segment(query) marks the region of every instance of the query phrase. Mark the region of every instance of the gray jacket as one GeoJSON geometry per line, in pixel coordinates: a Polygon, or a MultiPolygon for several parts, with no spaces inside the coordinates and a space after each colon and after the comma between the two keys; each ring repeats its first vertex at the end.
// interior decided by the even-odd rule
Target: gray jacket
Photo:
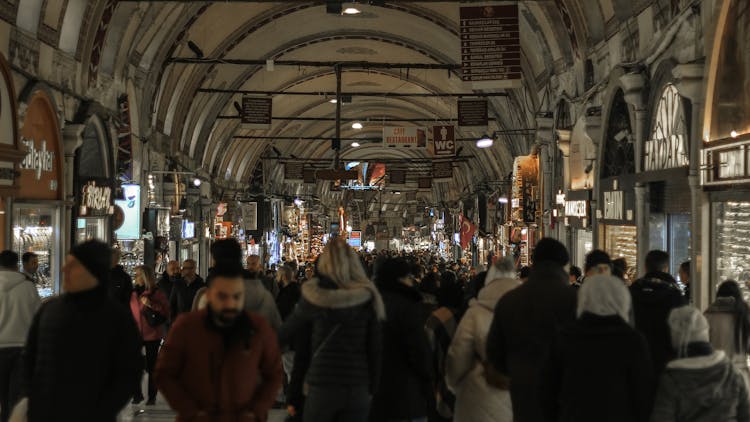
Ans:
{"type": "Polygon", "coordinates": [[[21,347],[26,343],[28,331],[31,325],[34,316],[40,305],[40,299],[34,283],[30,281],[20,272],[0,270],[0,348],[15,347],[21,347]]]}
{"type": "Polygon", "coordinates": [[[244,309],[251,312],[258,314],[267,320],[273,329],[277,332],[281,324],[281,318],[274,299],[272,295],[264,286],[261,280],[257,279],[244,279],[245,289],[245,304],[244,309]]]}
{"type": "Polygon", "coordinates": [[[669,363],[661,379],[652,415],[651,422],[746,422],[750,421],[750,403],[748,397],[748,390],[740,373],[729,361],[723,351],[715,351],[712,355],[674,360],[669,363]]]}

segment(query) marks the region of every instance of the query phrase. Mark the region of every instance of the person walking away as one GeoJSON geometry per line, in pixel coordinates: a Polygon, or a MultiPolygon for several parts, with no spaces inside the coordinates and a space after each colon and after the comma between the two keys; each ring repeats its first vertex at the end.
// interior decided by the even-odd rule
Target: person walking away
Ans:
{"type": "Polygon", "coordinates": [[[581,269],[576,266],[571,266],[569,272],[569,282],[571,286],[575,289],[579,289],[581,287],[581,283],[583,274],[581,269]]]}
{"type": "Polygon", "coordinates": [[[290,267],[282,267],[277,274],[278,283],[282,286],[276,299],[276,304],[282,321],[285,321],[291,314],[301,296],[301,290],[300,286],[290,267]]]}
{"type": "Polygon", "coordinates": [[[509,392],[505,390],[501,390],[489,384],[485,374],[486,350],[486,342],[495,307],[499,299],[509,291],[519,286],[521,281],[517,280],[514,261],[510,258],[503,258],[492,265],[487,273],[485,286],[479,291],[477,298],[469,303],[469,307],[458,326],[447,353],[445,378],[448,386],[456,395],[454,422],[487,422],[502,421],[512,422],[513,416],[509,392]]]}
{"type": "Polygon", "coordinates": [[[110,272],[109,293],[110,297],[114,300],[126,307],[128,306],[133,289],[133,284],[131,276],[127,273],[122,265],[120,265],[121,253],[119,249],[113,248],[111,250],[112,268],[110,272]]]}
{"type": "Polygon", "coordinates": [[[328,422],[332,421],[361,422],[367,420],[370,406],[369,396],[377,390],[381,368],[382,344],[380,322],[386,317],[382,299],[374,284],[368,279],[356,253],[339,237],[330,241],[319,258],[318,277],[302,285],[302,299],[279,331],[281,346],[308,335],[311,348],[309,368],[306,375],[306,383],[309,387],[304,410],[304,420],[308,422],[328,422]]]}
{"type": "Polygon", "coordinates": [[[596,275],[612,275],[612,261],[610,257],[606,252],[597,249],[590,252],[585,256],[584,273],[584,279],[582,283],[586,281],[586,278],[596,275]]]}
{"type": "Polygon", "coordinates": [[[709,307],[704,314],[709,323],[710,329],[709,334],[710,342],[714,349],[724,351],[728,358],[742,375],[747,385],[750,386],[750,372],[748,368],[748,349],[750,337],[750,310],[743,298],[742,292],[738,284],[732,280],[727,280],[720,285],[716,294],[716,299],[709,307]]]}
{"type": "Polygon", "coordinates": [[[18,254],[10,250],[0,251],[0,418],[0,422],[7,422],[10,416],[10,411],[20,397],[22,377],[21,368],[21,358],[24,344],[34,316],[40,305],[40,299],[34,284],[28,282],[26,275],[18,272],[18,254]]]}
{"type": "Polygon", "coordinates": [[[635,327],[647,338],[656,376],[658,377],[673,355],[667,319],[671,310],[686,303],[680,290],[674,278],[667,272],[669,265],[669,256],[665,251],[653,250],[648,253],[645,261],[646,275],[632,284],[630,290],[632,296],[635,321],[635,327]]]}
{"type": "Polygon", "coordinates": [[[683,306],[672,310],[668,318],[672,345],[675,350],[676,359],[669,362],[661,377],[650,422],[710,422],[719,421],[746,422],[750,421],[750,406],[748,389],[742,376],[723,351],[714,349],[709,342],[709,323],[700,311],[690,306],[683,306]]]}
{"type": "Polygon", "coordinates": [[[684,261],[680,266],[678,272],[679,280],[684,286],[683,294],[687,302],[692,303],[691,291],[690,284],[690,261],[684,261]]]}
{"type": "Polygon", "coordinates": [[[38,284],[38,272],[39,264],[38,255],[32,252],[25,252],[22,256],[22,272],[28,281],[38,284]]]}
{"type": "Polygon", "coordinates": [[[265,421],[281,385],[282,375],[280,354],[277,339],[270,325],[261,316],[244,310],[244,286],[241,266],[239,260],[233,265],[218,265],[214,267],[212,279],[207,291],[208,305],[205,309],[183,315],[173,325],[158,357],[155,372],[157,386],[169,404],[177,413],[176,421],[235,422],[265,421]]]}
{"type": "Polygon", "coordinates": [[[515,422],[531,422],[544,421],[540,395],[542,379],[541,371],[548,358],[552,342],[557,332],[563,327],[574,322],[576,310],[576,291],[569,286],[567,266],[569,262],[569,255],[564,245],[552,238],[544,238],[538,242],[533,254],[533,264],[527,281],[503,296],[497,303],[487,341],[487,358],[492,370],[510,379],[510,392],[515,422]]]}
{"type": "Polygon", "coordinates": [[[632,303],[629,291],[620,278],[610,275],[596,275],[587,279],[578,293],[577,319],[574,324],[562,330],[553,346],[544,374],[543,397],[547,420],[565,422],[636,422],[647,421],[651,413],[654,392],[653,370],[647,343],[643,335],[630,325],[632,303]]]}
{"type": "Polygon", "coordinates": [[[45,302],[34,317],[25,348],[24,361],[25,392],[28,399],[28,422],[64,421],[115,422],[118,413],[132,396],[139,382],[142,363],[140,352],[140,341],[134,319],[128,310],[108,296],[111,250],[105,243],[93,240],[73,246],[63,266],[62,295],[45,302]]]}
{"type": "Polygon", "coordinates": [[[246,259],[247,271],[251,274],[246,278],[253,279],[257,279],[261,281],[263,285],[271,294],[273,298],[277,297],[280,289],[278,283],[276,283],[273,276],[263,275],[261,260],[258,255],[249,255],[246,259]]]}
{"type": "Polygon", "coordinates": [[[432,384],[434,376],[430,359],[431,355],[424,327],[424,317],[420,306],[421,296],[410,277],[411,269],[408,263],[402,258],[387,259],[375,275],[375,281],[382,295],[387,318],[383,325],[383,361],[380,385],[373,396],[369,421],[374,422],[403,421],[427,421],[428,406],[432,401],[432,384]]]}
{"type": "Polygon", "coordinates": [[[197,265],[195,260],[188,259],[183,262],[181,277],[180,279],[175,279],[170,299],[171,322],[174,323],[178,315],[191,311],[195,295],[197,291],[206,286],[202,278],[196,272],[197,265]]]}
{"type": "MultiPolygon", "coordinates": [[[[157,392],[154,376],[154,372],[158,351],[166,332],[166,322],[170,314],[168,301],[164,292],[156,286],[155,274],[149,266],[142,265],[135,268],[135,282],[134,291],[131,296],[130,309],[138,327],[145,350],[145,366],[148,377],[148,398],[147,405],[154,405],[156,400],[157,392]]],[[[132,403],[137,404],[143,400],[142,387],[138,385],[132,403]]]]}
{"type": "Polygon", "coordinates": [[[177,279],[181,277],[179,261],[172,260],[168,262],[166,270],[159,279],[157,283],[157,287],[165,294],[167,298],[171,297],[172,290],[175,283],[177,279]]]}

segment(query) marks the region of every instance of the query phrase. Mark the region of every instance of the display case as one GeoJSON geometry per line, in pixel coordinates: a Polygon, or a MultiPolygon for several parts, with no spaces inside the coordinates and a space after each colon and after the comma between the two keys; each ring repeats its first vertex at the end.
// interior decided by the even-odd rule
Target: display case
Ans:
{"type": "Polygon", "coordinates": [[[602,225],[600,228],[600,243],[613,260],[625,257],[628,267],[638,269],[637,254],[637,230],[636,226],[622,225],[602,225]]]}
{"type": "Polygon", "coordinates": [[[13,229],[12,250],[19,254],[19,258],[26,252],[33,252],[38,256],[39,264],[38,272],[35,276],[37,287],[40,297],[48,297],[56,294],[59,290],[60,271],[61,265],[59,253],[60,249],[60,224],[59,207],[47,205],[16,204],[13,208],[13,229]]]}
{"type": "Polygon", "coordinates": [[[137,240],[121,240],[116,243],[121,252],[121,256],[120,265],[122,265],[127,273],[135,280],[135,269],[137,266],[144,265],[144,242],[141,238],[137,240]]]}
{"type": "Polygon", "coordinates": [[[716,265],[711,282],[711,300],[715,298],[715,293],[720,283],[727,280],[736,280],[741,287],[746,301],[750,299],[750,202],[722,202],[713,204],[714,235],[712,248],[716,265]]]}

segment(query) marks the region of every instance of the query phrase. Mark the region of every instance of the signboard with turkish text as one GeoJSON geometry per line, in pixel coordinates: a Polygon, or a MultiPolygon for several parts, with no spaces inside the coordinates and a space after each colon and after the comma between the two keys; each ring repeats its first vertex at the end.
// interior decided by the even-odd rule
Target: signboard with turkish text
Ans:
{"type": "Polygon", "coordinates": [[[255,129],[269,129],[272,122],[272,98],[268,97],[263,97],[244,95],[242,98],[242,104],[241,123],[244,128],[255,129]]]}
{"type": "Polygon", "coordinates": [[[79,212],[79,216],[101,216],[113,214],[112,190],[108,183],[103,180],[90,180],[82,185],[78,194],[79,212]]]}
{"type": "Polygon", "coordinates": [[[488,126],[488,109],[487,100],[483,99],[463,99],[458,101],[458,125],[461,127],[481,127],[483,128],[488,126]]]}
{"type": "Polygon", "coordinates": [[[18,183],[20,187],[19,194],[19,199],[32,199],[51,200],[62,199],[63,189],[59,127],[56,112],[47,94],[42,91],[37,91],[30,100],[20,132],[21,146],[26,148],[28,154],[19,165],[19,172],[18,183]]]}
{"type": "Polygon", "coordinates": [[[726,186],[750,183],[750,140],[750,136],[742,136],[737,140],[733,139],[731,141],[714,141],[710,143],[705,143],[704,148],[701,153],[701,184],[705,186],[726,186]]]}
{"type": "Polygon", "coordinates": [[[453,175],[453,165],[451,161],[434,161],[432,164],[432,169],[433,179],[437,181],[442,180],[448,180],[452,179],[453,175]]]}
{"type": "Polygon", "coordinates": [[[455,127],[451,125],[447,126],[433,126],[433,144],[435,157],[452,157],[456,155],[455,127]]]}
{"type": "Polygon", "coordinates": [[[304,165],[300,163],[284,163],[284,181],[291,181],[296,182],[304,180],[304,165]]]}
{"type": "Polygon", "coordinates": [[[600,206],[597,212],[597,219],[607,224],[630,225],[635,225],[634,213],[635,207],[635,195],[634,191],[635,183],[635,179],[633,175],[626,177],[615,177],[600,180],[601,191],[599,201],[600,206]]]}
{"type": "Polygon", "coordinates": [[[245,230],[250,231],[254,231],[258,230],[258,202],[250,202],[248,203],[243,203],[241,206],[242,217],[244,225],[245,230]]]}
{"type": "Polygon", "coordinates": [[[389,127],[387,126],[383,128],[383,144],[387,147],[394,147],[413,148],[426,147],[426,131],[424,128],[414,127],[389,127]]]}
{"type": "Polygon", "coordinates": [[[521,86],[522,71],[521,66],[521,55],[518,4],[507,4],[505,5],[460,7],[460,36],[461,40],[462,74],[463,81],[472,82],[475,89],[482,88],[516,88],[521,86]]]}

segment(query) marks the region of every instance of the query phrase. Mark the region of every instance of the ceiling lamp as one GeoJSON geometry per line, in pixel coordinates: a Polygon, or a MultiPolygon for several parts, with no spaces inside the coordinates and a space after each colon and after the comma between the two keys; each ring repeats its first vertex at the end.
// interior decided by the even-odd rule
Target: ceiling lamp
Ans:
{"type": "Polygon", "coordinates": [[[351,6],[343,9],[342,13],[346,15],[356,15],[361,13],[361,10],[355,7],[351,6]]]}
{"type": "Polygon", "coordinates": [[[359,143],[355,141],[351,143],[351,147],[358,148],[356,147],[360,147],[360,143],[359,143]]]}
{"type": "Polygon", "coordinates": [[[337,103],[337,99],[335,98],[333,98],[328,101],[328,102],[332,104],[336,104],[337,103]]]}
{"type": "Polygon", "coordinates": [[[489,136],[489,135],[486,134],[476,141],[476,146],[479,148],[487,148],[491,147],[494,143],[494,139],[489,136]]]}
{"type": "Polygon", "coordinates": [[[352,128],[358,130],[362,129],[363,128],[363,124],[359,122],[355,122],[352,124],[352,128]]]}
{"type": "Polygon", "coordinates": [[[195,187],[200,187],[202,183],[201,179],[199,178],[194,178],[193,183],[195,187]]]}

